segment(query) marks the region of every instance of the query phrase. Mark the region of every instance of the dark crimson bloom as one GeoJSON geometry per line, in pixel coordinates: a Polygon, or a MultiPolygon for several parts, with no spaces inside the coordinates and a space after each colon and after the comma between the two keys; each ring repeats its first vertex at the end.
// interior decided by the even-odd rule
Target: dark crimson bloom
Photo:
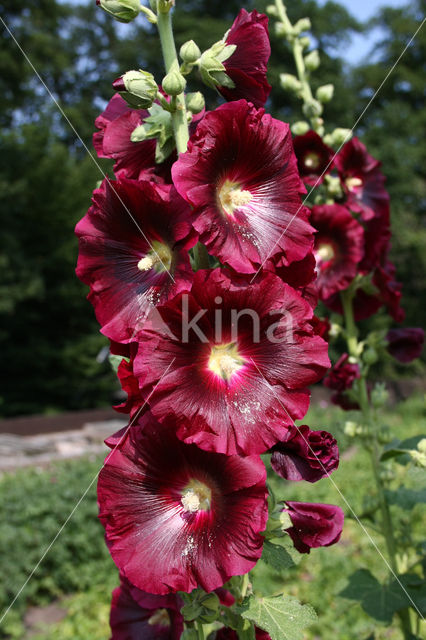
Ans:
{"type": "Polygon", "coordinates": [[[329,337],[329,333],[331,328],[331,324],[328,318],[319,318],[314,315],[311,320],[312,325],[316,334],[328,341],[329,337]]]}
{"type": "Polygon", "coordinates": [[[409,363],[420,356],[423,348],[424,340],[424,331],[420,328],[402,328],[400,329],[392,329],[388,332],[386,337],[388,350],[391,355],[402,363],[409,363]]]}
{"type": "Polygon", "coordinates": [[[293,526],[286,529],[293,541],[295,548],[301,553],[310,553],[310,549],[325,546],[329,546],[337,542],[340,538],[342,531],[344,519],[344,515],[342,509],[336,505],[293,502],[285,501],[286,508],[282,510],[287,512],[291,520],[293,526]]]}
{"type": "Polygon", "coordinates": [[[250,454],[263,452],[285,437],[293,419],[304,417],[309,404],[308,385],[320,379],[329,365],[326,342],[314,334],[310,321],[313,313],[309,305],[299,294],[271,273],[251,284],[242,280],[232,281],[227,273],[217,270],[196,272],[190,293],[182,293],[157,309],[167,330],[144,328],[138,336],[139,350],[135,360],[134,370],[139,379],[143,397],[148,398],[151,411],[160,421],[173,425],[179,438],[188,443],[194,443],[201,448],[228,454],[250,454]]]}
{"type": "Polygon", "coordinates": [[[358,364],[349,362],[349,357],[347,353],[344,353],[332,368],[323,381],[324,386],[336,391],[343,391],[351,388],[355,379],[360,378],[360,372],[358,364]]]}
{"type": "MultiPolygon", "coordinates": [[[[140,391],[138,381],[133,372],[133,359],[128,360],[123,359],[118,367],[117,374],[123,390],[127,395],[126,401],[119,405],[113,407],[117,412],[129,414],[131,419],[137,411],[141,409],[143,402],[140,391]]],[[[134,342],[130,346],[135,347],[134,342]]]]}
{"type": "MultiPolygon", "coordinates": [[[[316,261],[313,253],[308,253],[303,260],[291,263],[287,267],[279,257],[275,260],[269,259],[265,262],[263,269],[275,273],[286,283],[298,290],[303,290],[316,279],[316,261]]],[[[316,306],[317,302],[313,305],[316,306]]]]}
{"type": "Polygon", "coordinates": [[[301,205],[300,194],[304,189],[299,177],[288,124],[278,121],[242,100],[223,105],[206,115],[189,141],[187,152],[180,155],[172,170],[174,184],[181,195],[194,207],[192,223],[209,252],[240,273],[253,273],[264,260],[280,254],[283,266],[301,260],[311,251],[314,231],[308,222],[307,210],[301,205]]]}
{"type": "Polygon", "coordinates": [[[353,211],[360,213],[362,220],[368,220],[389,211],[389,196],[384,187],[385,178],[380,169],[381,163],[369,154],[365,146],[358,138],[354,137],[345,144],[335,158],[335,164],[342,182],[343,187],[347,197],[347,206],[353,211]]]}
{"type": "Polygon", "coordinates": [[[235,87],[231,89],[221,86],[217,88],[227,101],[239,100],[243,98],[254,104],[255,107],[263,107],[269,95],[271,88],[266,78],[267,66],[271,51],[268,30],[268,19],[266,15],[258,13],[255,9],[249,13],[242,8],[226,36],[226,45],[236,45],[236,50],[223,64],[229,77],[233,82],[235,87]]]}
{"type": "Polygon", "coordinates": [[[315,482],[328,475],[339,466],[339,453],[336,440],[332,435],[325,431],[311,431],[307,424],[299,427],[295,426],[289,430],[287,438],[273,447],[271,461],[272,467],[277,474],[285,479],[292,481],[306,480],[310,482],[315,482]]]}
{"type": "Polygon", "coordinates": [[[198,586],[209,592],[221,586],[233,576],[243,574],[252,569],[261,555],[263,538],[260,533],[265,527],[268,513],[267,506],[266,472],[260,457],[225,456],[200,450],[194,445],[187,445],[178,440],[172,431],[157,423],[150,413],[146,413],[128,432],[123,442],[107,459],[99,475],[98,488],[100,518],[106,529],[106,538],[112,557],[124,576],[139,589],[162,595],[178,591],[189,592],[198,586]]]}
{"type": "Polygon", "coordinates": [[[95,126],[100,130],[93,135],[93,144],[99,157],[106,158],[111,158],[115,160],[114,171],[116,175],[134,179],[158,179],[161,174],[164,178],[168,175],[170,183],[170,162],[167,166],[156,164],[155,159],[156,140],[133,142],[131,136],[134,130],[143,123],[144,118],[150,115],[147,110],[131,109],[119,94],[115,94],[110,101],[106,109],[95,121],[95,126]]]}
{"type": "Polygon", "coordinates": [[[337,392],[331,395],[331,401],[345,410],[354,410],[359,409],[358,403],[352,400],[345,392],[351,388],[355,379],[360,378],[360,370],[358,364],[349,362],[349,356],[345,352],[339,359],[324,379],[322,384],[337,392]]]}
{"type": "Polygon", "coordinates": [[[192,275],[187,249],[195,243],[196,239],[191,238],[188,207],[175,191],[173,187],[122,178],[116,181],[105,180],[99,189],[94,191],[91,207],[86,215],[77,225],[76,230],[79,240],[78,277],[90,287],[89,299],[93,305],[103,334],[115,342],[130,343],[134,337],[135,331],[156,305],[189,285],[192,275]]]}
{"type": "Polygon", "coordinates": [[[113,591],[110,616],[110,624],[112,633],[111,640],[179,640],[184,629],[183,618],[179,610],[184,605],[179,597],[173,594],[165,595],[155,595],[141,591],[129,583],[125,578],[120,577],[120,586],[113,591]]]}
{"type": "Polygon", "coordinates": [[[294,137],[293,141],[294,149],[298,163],[299,174],[304,183],[314,186],[322,183],[324,175],[330,171],[333,167],[332,159],[334,155],[333,149],[325,145],[321,137],[311,129],[306,134],[294,137]]]}
{"type": "Polygon", "coordinates": [[[363,228],[352,216],[346,208],[340,205],[339,204],[313,206],[310,221],[317,231],[315,238],[314,253],[316,258],[318,275],[316,284],[321,300],[325,300],[334,294],[347,288],[357,273],[357,266],[363,255],[363,228]]]}

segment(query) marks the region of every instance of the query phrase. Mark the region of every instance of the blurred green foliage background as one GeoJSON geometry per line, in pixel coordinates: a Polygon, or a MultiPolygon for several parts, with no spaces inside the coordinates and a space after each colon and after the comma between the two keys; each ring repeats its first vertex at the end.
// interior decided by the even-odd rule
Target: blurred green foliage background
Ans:
{"type": "MultiPolygon", "coordinates": [[[[86,152],[85,145],[91,148],[92,122],[112,95],[111,80],[126,70],[139,67],[154,71],[159,82],[163,73],[154,29],[142,19],[134,25],[118,25],[95,6],[95,1],[61,3],[56,0],[4,0],[0,14],[80,136],[79,141],[9,34],[3,29],[0,45],[0,184],[1,237],[0,242],[0,348],[2,356],[0,399],[0,415],[9,416],[26,413],[81,409],[110,403],[115,381],[107,363],[95,360],[106,341],[100,334],[91,307],[85,299],[86,289],[73,274],[78,249],[72,228],[89,207],[91,189],[101,177],[100,170],[86,152]]],[[[423,108],[426,36],[424,29],[420,32],[360,122],[356,130],[373,154],[382,160],[392,199],[393,257],[404,285],[407,326],[422,326],[425,315],[418,303],[425,294],[426,240],[425,220],[422,214],[426,198],[424,168],[426,164],[424,140],[426,113],[423,108]]],[[[333,83],[336,88],[334,101],[325,108],[329,127],[351,127],[416,29],[426,3],[416,0],[399,9],[385,7],[369,25],[361,24],[340,5],[330,1],[320,7],[315,0],[292,0],[288,8],[291,20],[309,15],[323,63],[312,84],[333,83]],[[368,65],[348,66],[335,53],[353,31],[361,32],[379,25],[383,37],[368,65]]],[[[180,0],[174,22],[178,44],[193,37],[202,49],[222,37],[243,4],[238,0],[180,0]]],[[[291,55],[271,29],[273,51],[269,74],[274,89],[268,107],[273,114],[290,122],[300,118],[299,105],[277,85],[279,72],[293,72],[291,55]]],[[[243,6],[264,11],[267,0],[249,1],[243,6]]],[[[209,106],[214,106],[219,100],[211,91],[209,106]]],[[[101,162],[102,170],[112,172],[109,163],[101,162]]]]}

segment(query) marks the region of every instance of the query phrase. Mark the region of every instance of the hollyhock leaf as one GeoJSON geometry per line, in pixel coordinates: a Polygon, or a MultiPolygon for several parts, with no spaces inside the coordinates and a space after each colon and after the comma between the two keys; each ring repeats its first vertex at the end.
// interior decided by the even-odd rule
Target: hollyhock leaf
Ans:
{"type": "Polygon", "coordinates": [[[396,439],[384,446],[384,451],[380,459],[384,461],[393,458],[397,458],[397,462],[402,465],[408,464],[411,460],[409,453],[409,451],[417,449],[418,444],[421,440],[426,439],[426,434],[411,437],[402,441],[396,439]]]}
{"type": "Polygon", "coordinates": [[[387,501],[390,504],[399,506],[401,509],[410,511],[418,504],[426,503],[426,488],[416,490],[401,486],[395,490],[386,490],[385,492],[387,501]]]}
{"type": "Polygon", "coordinates": [[[368,569],[360,569],[350,576],[348,585],[338,594],[342,597],[359,602],[366,613],[375,619],[387,624],[391,623],[394,613],[407,605],[407,600],[401,587],[396,581],[388,585],[380,584],[368,569]]]}
{"type": "Polygon", "coordinates": [[[297,599],[290,596],[277,596],[260,598],[251,597],[240,609],[242,616],[250,620],[263,630],[268,632],[272,640],[282,640],[284,636],[288,640],[302,640],[304,636],[303,630],[317,620],[317,616],[313,608],[309,605],[302,605],[297,599]]]}
{"type": "Polygon", "coordinates": [[[208,453],[178,440],[171,430],[159,425],[148,412],[130,428],[123,442],[107,458],[99,475],[98,486],[99,517],[105,528],[107,543],[113,559],[126,579],[139,589],[162,595],[179,591],[189,592],[198,586],[209,592],[221,586],[235,575],[242,575],[252,569],[261,555],[263,542],[261,532],[265,529],[267,517],[266,469],[259,456],[243,457],[208,453]]]}
{"type": "Polygon", "coordinates": [[[208,252],[240,273],[254,273],[263,262],[278,254],[286,267],[292,262],[301,260],[310,252],[313,241],[313,229],[308,222],[307,211],[301,202],[300,193],[305,192],[297,171],[297,163],[293,150],[289,126],[256,109],[244,100],[219,106],[215,111],[206,114],[188,143],[188,151],[180,155],[172,170],[173,181],[178,191],[193,207],[192,222],[208,252]]]}
{"type": "Polygon", "coordinates": [[[281,571],[295,565],[295,564],[291,556],[285,548],[280,544],[275,544],[268,540],[266,540],[263,547],[262,560],[266,563],[271,566],[277,571],[281,571]]]}

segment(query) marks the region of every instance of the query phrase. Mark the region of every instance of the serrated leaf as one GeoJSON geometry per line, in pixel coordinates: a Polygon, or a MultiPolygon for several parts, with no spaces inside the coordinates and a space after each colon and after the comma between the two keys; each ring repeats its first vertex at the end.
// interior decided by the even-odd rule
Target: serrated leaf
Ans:
{"type": "Polygon", "coordinates": [[[291,596],[280,596],[259,598],[253,597],[249,598],[248,602],[240,608],[241,616],[250,620],[258,627],[268,632],[272,640],[302,640],[303,636],[303,630],[318,619],[314,610],[310,605],[303,605],[296,599],[291,596]]]}
{"type": "Polygon", "coordinates": [[[375,619],[388,624],[392,621],[393,614],[408,605],[406,596],[400,585],[395,581],[388,585],[381,585],[368,569],[360,569],[350,576],[348,585],[339,595],[349,599],[358,601],[366,613],[375,619]]]}
{"type": "Polygon", "coordinates": [[[286,549],[282,545],[273,543],[267,540],[264,543],[262,555],[261,559],[269,565],[279,572],[295,565],[295,563],[286,549]]]}

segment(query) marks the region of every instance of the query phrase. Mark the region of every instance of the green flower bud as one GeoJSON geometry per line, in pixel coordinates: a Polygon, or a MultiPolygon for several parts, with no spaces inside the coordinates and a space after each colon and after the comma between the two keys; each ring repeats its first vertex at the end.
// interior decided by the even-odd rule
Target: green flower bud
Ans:
{"type": "Polygon", "coordinates": [[[114,89],[119,92],[129,105],[134,108],[146,109],[152,106],[158,92],[158,87],[152,74],[141,70],[131,70],[113,82],[114,89]]]}
{"type": "Polygon", "coordinates": [[[318,88],[316,92],[316,98],[322,103],[326,103],[330,101],[333,97],[334,91],[334,85],[332,84],[327,84],[319,87],[318,88]]]}
{"type": "Polygon", "coordinates": [[[303,36],[299,38],[299,42],[303,50],[309,47],[311,43],[311,40],[309,36],[303,36]]]}
{"type": "Polygon", "coordinates": [[[426,468],[426,453],[420,451],[414,450],[410,450],[409,453],[413,463],[417,466],[422,468],[426,468]]]}
{"type": "Polygon", "coordinates": [[[422,438],[418,443],[417,446],[417,450],[418,448],[419,452],[426,454],[426,438],[422,438]]]}
{"type": "Polygon", "coordinates": [[[367,365],[371,365],[378,361],[378,355],[375,349],[371,347],[367,349],[366,349],[363,355],[363,359],[364,361],[367,365]]]}
{"type": "Polygon", "coordinates": [[[346,421],[348,422],[345,422],[344,431],[345,434],[350,437],[355,437],[357,433],[358,425],[354,422],[350,421],[346,421]]]}
{"type": "Polygon", "coordinates": [[[96,4],[112,16],[118,21],[128,23],[135,19],[141,11],[140,6],[140,0],[96,0],[96,4]]]}
{"type": "Polygon", "coordinates": [[[338,147],[351,139],[352,135],[352,131],[349,129],[341,128],[337,128],[330,134],[330,142],[326,144],[338,147]]]}
{"type": "Polygon", "coordinates": [[[183,92],[186,86],[186,81],[183,75],[179,71],[179,70],[176,64],[163,79],[162,86],[164,90],[168,95],[172,96],[176,96],[183,92]]]}
{"type": "Polygon", "coordinates": [[[203,110],[205,106],[205,102],[203,94],[200,92],[191,93],[187,94],[186,99],[186,105],[188,110],[195,114],[199,113],[203,110]]]}
{"type": "Polygon", "coordinates": [[[304,121],[298,121],[292,125],[291,128],[292,133],[297,136],[306,134],[310,127],[308,123],[304,121]]]}
{"type": "MultiPolygon", "coordinates": [[[[326,175],[324,178],[324,182],[326,186],[328,194],[333,197],[340,198],[343,194],[341,186],[340,178],[334,176],[326,175]]],[[[326,140],[328,136],[325,136],[324,141],[327,144],[326,140]]]]}
{"type": "Polygon", "coordinates": [[[282,530],[284,531],[286,529],[290,528],[292,525],[291,519],[287,511],[281,511],[279,518],[282,530]]]}
{"type": "Polygon", "coordinates": [[[294,32],[293,27],[289,27],[285,24],[281,22],[276,22],[275,25],[275,31],[277,36],[282,36],[287,38],[291,37],[291,39],[294,39],[294,32]]]}
{"type": "Polygon", "coordinates": [[[295,23],[293,27],[294,31],[297,35],[305,31],[309,31],[311,28],[311,22],[309,18],[303,18],[301,19],[300,19],[295,23]]]}
{"type": "Polygon", "coordinates": [[[183,61],[188,64],[192,64],[196,62],[201,56],[201,52],[198,46],[193,40],[189,40],[182,45],[180,49],[180,56],[183,61]]]}
{"type": "Polygon", "coordinates": [[[320,63],[320,59],[319,54],[317,50],[312,50],[304,59],[305,64],[306,68],[310,71],[314,71],[319,67],[320,63]]]}
{"type": "Polygon", "coordinates": [[[389,427],[385,425],[381,426],[378,432],[378,439],[381,444],[387,444],[392,441],[392,436],[389,427]]]}
{"type": "Polygon", "coordinates": [[[276,16],[277,14],[277,10],[275,5],[267,5],[266,10],[266,12],[270,14],[271,15],[276,16]]]}
{"type": "Polygon", "coordinates": [[[300,81],[292,74],[282,73],[280,76],[280,84],[283,89],[292,91],[296,93],[300,90],[302,86],[300,81]]]}
{"type": "Polygon", "coordinates": [[[305,116],[309,118],[314,118],[318,117],[322,114],[323,108],[321,104],[317,100],[313,99],[312,100],[304,104],[302,109],[305,116]]]}
{"type": "Polygon", "coordinates": [[[387,402],[389,398],[389,394],[385,387],[384,383],[377,383],[371,393],[371,402],[375,408],[380,408],[384,406],[387,402]]]}

